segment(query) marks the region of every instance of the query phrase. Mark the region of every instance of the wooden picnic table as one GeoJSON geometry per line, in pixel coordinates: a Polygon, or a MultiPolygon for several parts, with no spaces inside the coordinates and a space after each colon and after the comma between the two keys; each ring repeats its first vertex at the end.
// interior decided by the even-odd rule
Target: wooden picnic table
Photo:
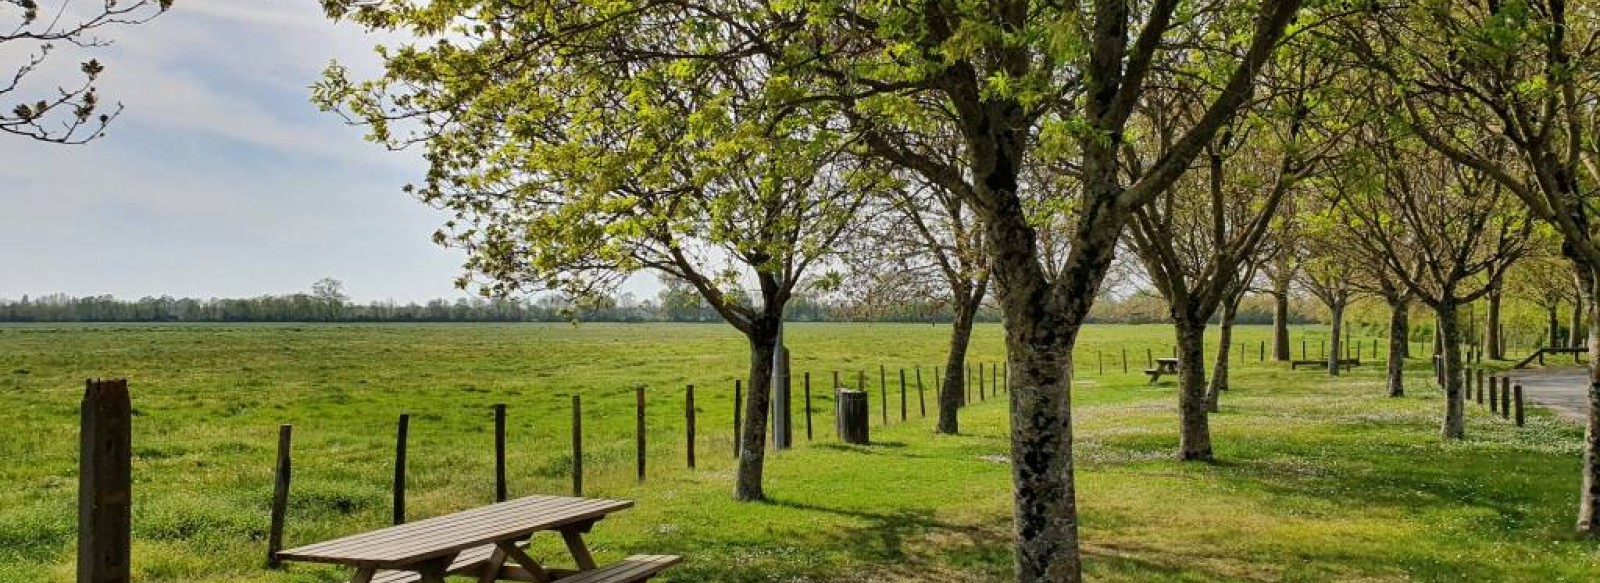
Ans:
{"type": "Polygon", "coordinates": [[[1150,375],[1150,384],[1155,384],[1163,374],[1178,374],[1178,369],[1179,359],[1175,357],[1161,357],[1155,359],[1156,367],[1144,370],[1145,374],[1150,375]]]}
{"type": "Polygon", "coordinates": [[[551,496],[532,496],[282,551],[276,555],[280,560],[345,565],[357,569],[351,583],[444,583],[446,575],[476,576],[481,583],[503,580],[532,581],[642,581],[680,560],[677,556],[636,556],[599,570],[582,537],[598,521],[610,514],[632,507],[632,501],[551,496]],[[522,550],[527,540],[540,531],[559,532],[578,570],[548,568],[522,550]]]}

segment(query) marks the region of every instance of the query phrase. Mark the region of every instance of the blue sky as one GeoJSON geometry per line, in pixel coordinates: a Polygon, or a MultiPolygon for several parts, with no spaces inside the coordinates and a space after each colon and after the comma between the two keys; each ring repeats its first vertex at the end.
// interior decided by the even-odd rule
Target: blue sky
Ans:
{"type": "MultiPolygon", "coordinates": [[[[109,32],[116,45],[97,54],[109,68],[100,86],[103,98],[127,107],[105,138],[84,146],[56,146],[0,135],[0,298],[62,291],[71,294],[244,296],[304,290],[322,276],[341,279],[355,300],[415,300],[463,295],[451,286],[463,257],[458,252],[433,245],[429,237],[444,216],[402,193],[400,187],[423,173],[417,154],[389,152],[362,140],[362,131],[308,103],[309,87],[333,58],[360,72],[376,68],[371,48],[378,40],[352,24],[327,21],[315,0],[179,0],[172,12],[146,25],[109,32]]],[[[54,69],[70,73],[74,63],[58,57],[54,69]]],[[[0,51],[0,63],[16,63],[16,51],[0,51]]]]}

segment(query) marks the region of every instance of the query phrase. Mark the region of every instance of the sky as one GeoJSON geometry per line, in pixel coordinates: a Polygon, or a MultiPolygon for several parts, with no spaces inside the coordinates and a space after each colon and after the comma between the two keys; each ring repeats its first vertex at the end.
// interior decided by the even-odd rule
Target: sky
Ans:
{"type": "MultiPolygon", "coordinates": [[[[377,71],[372,47],[382,40],[351,24],[327,20],[316,0],[178,0],[171,12],[145,25],[107,31],[114,46],[94,53],[108,68],[99,87],[103,101],[126,107],[104,138],[82,146],[59,146],[0,134],[0,299],[59,292],[75,295],[239,297],[304,291],[323,276],[340,279],[353,299],[413,301],[465,295],[453,286],[464,256],[431,243],[431,235],[446,217],[400,191],[425,171],[418,153],[389,151],[363,140],[364,131],[309,103],[310,87],[335,58],[358,73],[377,71]]],[[[33,81],[35,97],[51,76],[75,73],[75,62],[54,56],[52,65],[33,81]]],[[[654,278],[635,278],[625,290],[653,294],[654,278]]],[[[0,49],[0,64],[12,71],[22,54],[0,49]]]]}

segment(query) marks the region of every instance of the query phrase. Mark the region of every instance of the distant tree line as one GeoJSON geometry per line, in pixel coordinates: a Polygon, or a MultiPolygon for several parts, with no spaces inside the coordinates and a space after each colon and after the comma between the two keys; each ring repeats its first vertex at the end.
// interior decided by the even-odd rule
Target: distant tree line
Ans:
{"type": "MultiPolygon", "coordinates": [[[[516,322],[721,322],[721,316],[694,291],[671,283],[651,298],[628,293],[577,300],[556,293],[523,299],[490,299],[467,297],[416,302],[377,301],[360,303],[350,301],[336,280],[320,280],[310,292],[240,298],[145,297],[127,300],[109,295],[77,296],[54,294],[0,300],[0,322],[516,322]]],[[[785,311],[789,322],[909,322],[948,323],[954,318],[954,310],[946,301],[904,301],[886,306],[831,294],[797,294],[785,311]]],[[[1088,321],[1100,323],[1161,323],[1167,315],[1163,300],[1144,293],[1099,302],[1088,321]]],[[[1262,324],[1271,322],[1271,305],[1264,301],[1247,301],[1239,312],[1239,324],[1262,324]]],[[[987,304],[978,310],[975,319],[980,322],[999,322],[999,312],[987,304]]],[[[1301,323],[1317,320],[1315,313],[1296,311],[1294,321],[1301,323]]]]}

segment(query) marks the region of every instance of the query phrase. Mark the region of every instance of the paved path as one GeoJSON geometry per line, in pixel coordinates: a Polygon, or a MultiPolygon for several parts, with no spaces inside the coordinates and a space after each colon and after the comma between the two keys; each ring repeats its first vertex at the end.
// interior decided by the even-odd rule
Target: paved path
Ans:
{"type": "Polygon", "coordinates": [[[1587,399],[1588,369],[1580,367],[1552,367],[1540,369],[1519,370],[1510,372],[1514,382],[1522,384],[1526,398],[1550,409],[1563,417],[1581,422],[1586,420],[1588,406],[1587,399]]]}

